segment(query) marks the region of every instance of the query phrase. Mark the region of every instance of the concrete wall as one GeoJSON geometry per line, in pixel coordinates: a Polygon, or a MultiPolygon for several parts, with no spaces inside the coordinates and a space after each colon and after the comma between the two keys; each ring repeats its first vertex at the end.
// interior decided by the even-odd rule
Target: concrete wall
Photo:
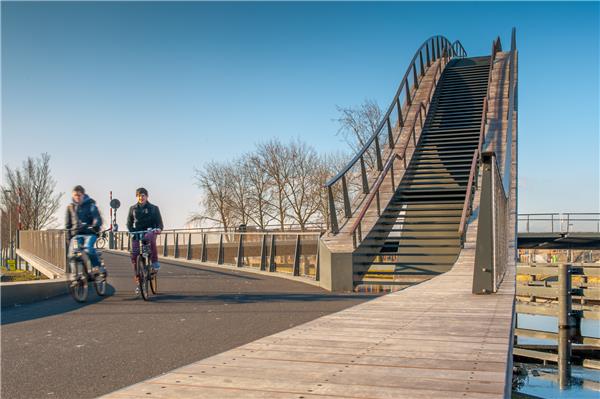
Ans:
{"type": "Polygon", "coordinates": [[[35,302],[68,293],[66,280],[63,278],[62,279],[44,280],[35,281],[13,282],[0,283],[1,305],[2,308],[14,306],[18,304],[23,304],[35,302]]]}

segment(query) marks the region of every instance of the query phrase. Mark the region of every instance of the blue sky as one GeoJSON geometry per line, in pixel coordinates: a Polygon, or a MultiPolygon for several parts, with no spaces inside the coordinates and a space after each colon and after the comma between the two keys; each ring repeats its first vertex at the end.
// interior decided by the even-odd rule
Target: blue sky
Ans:
{"type": "Polygon", "coordinates": [[[511,26],[516,26],[519,55],[519,204],[521,212],[578,211],[599,211],[599,3],[590,3],[222,3],[2,3],[2,164],[17,165],[28,156],[49,152],[59,190],[68,194],[73,185],[82,183],[106,211],[109,189],[126,204],[132,203],[136,186],[147,186],[152,201],[160,205],[167,227],[181,227],[197,206],[200,194],[193,184],[193,169],[210,160],[228,160],[253,148],[255,143],[274,137],[284,140],[299,137],[324,153],[346,147],[336,132],[336,106],[357,105],[368,97],[387,107],[416,48],[434,33],[461,40],[469,55],[489,55],[491,41],[499,34],[507,48],[511,26]]]}

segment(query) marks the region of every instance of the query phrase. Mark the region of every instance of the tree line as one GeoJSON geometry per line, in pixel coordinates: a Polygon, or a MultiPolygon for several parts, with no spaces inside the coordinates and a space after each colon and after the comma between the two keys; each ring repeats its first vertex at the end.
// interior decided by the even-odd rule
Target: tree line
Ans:
{"type": "MultiPolygon", "coordinates": [[[[285,143],[276,138],[256,145],[254,150],[232,160],[210,162],[195,170],[194,180],[196,185],[202,192],[201,211],[192,215],[189,222],[195,226],[216,225],[230,231],[240,225],[253,226],[262,230],[275,227],[283,231],[291,225],[302,230],[312,227],[328,228],[330,218],[327,192],[323,186],[327,181],[341,170],[349,158],[347,153],[318,154],[314,147],[298,139],[285,143]]],[[[353,153],[360,149],[376,130],[383,112],[374,101],[365,100],[359,107],[338,108],[339,116],[336,120],[339,125],[338,134],[342,136],[353,153]]],[[[374,156],[368,153],[366,159],[368,166],[374,166],[374,156]]],[[[333,196],[338,200],[342,193],[336,191],[333,196]]]]}

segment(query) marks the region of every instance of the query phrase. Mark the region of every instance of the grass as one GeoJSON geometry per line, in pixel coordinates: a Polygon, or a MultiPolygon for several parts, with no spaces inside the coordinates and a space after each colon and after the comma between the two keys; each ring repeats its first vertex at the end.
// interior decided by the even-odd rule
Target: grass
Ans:
{"type": "Polygon", "coordinates": [[[10,266],[10,270],[6,270],[3,266],[0,271],[0,282],[15,282],[26,281],[41,280],[48,278],[42,275],[38,277],[34,273],[30,271],[20,270],[16,269],[15,266],[10,266]]]}

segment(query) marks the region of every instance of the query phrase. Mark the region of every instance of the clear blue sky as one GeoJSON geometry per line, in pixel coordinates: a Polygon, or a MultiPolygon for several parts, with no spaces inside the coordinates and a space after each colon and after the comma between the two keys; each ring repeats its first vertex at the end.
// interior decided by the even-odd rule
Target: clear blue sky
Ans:
{"type": "Polygon", "coordinates": [[[275,136],[285,140],[298,136],[322,151],[332,151],[346,146],[336,134],[336,105],[356,105],[370,97],[386,108],[416,48],[429,36],[442,33],[451,40],[460,39],[470,56],[489,54],[491,42],[499,33],[507,48],[511,26],[517,27],[519,55],[520,212],[599,211],[599,3],[214,3],[2,3],[2,163],[13,166],[44,151],[50,153],[59,190],[68,194],[74,184],[83,184],[108,214],[106,200],[109,189],[127,205],[134,200],[134,189],[142,185],[149,188],[151,200],[161,206],[167,227],[181,227],[191,212],[198,209],[199,191],[193,185],[193,168],[211,160],[227,160],[252,148],[255,143],[275,136]]]}

